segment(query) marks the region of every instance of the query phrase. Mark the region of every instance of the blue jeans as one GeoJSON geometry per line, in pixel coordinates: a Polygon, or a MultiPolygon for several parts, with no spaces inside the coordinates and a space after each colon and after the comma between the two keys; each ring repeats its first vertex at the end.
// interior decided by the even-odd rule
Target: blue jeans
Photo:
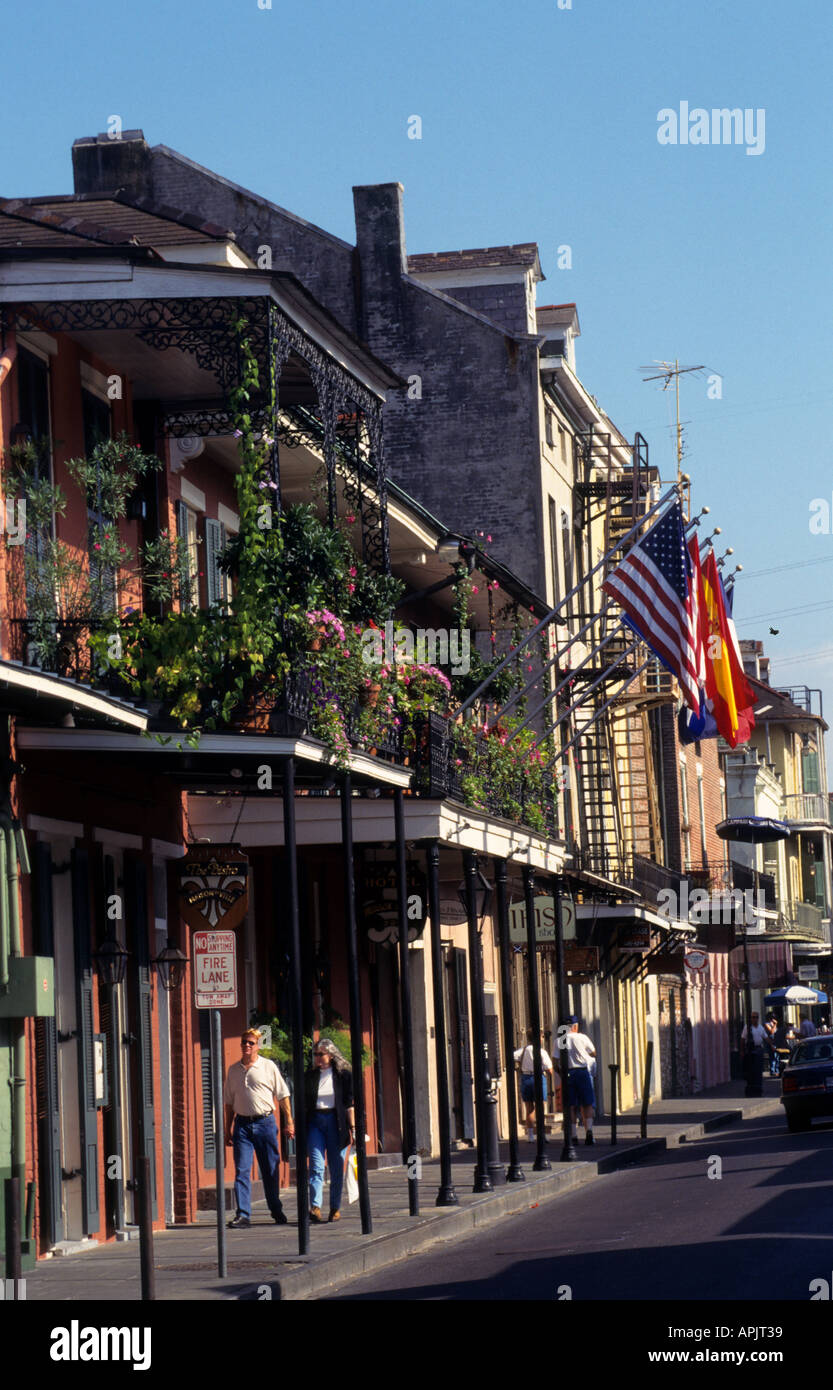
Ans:
{"type": "Polygon", "coordinates": [[[250,1179],[253,1155],[256,1155],[268,1206],[273,1217],[283,1213],[280,1197],[280,1163],[275,1116],[270,1113],[264,1116],[247,1119],[235,1117],[233,1133],[233,1154],[235,1166],[234,1194],[237,1214],[246,1217],[251,1218],[250,1179]]]}
{"type": "Polygon", "coordinates": [[[310,1207],[320,1209],[322,1204],[325,1160],[326,1156],[330,1172],[330,1211],[340,1210],[343,1182],[343,1158],[346,1151],[340,1148],[338,1126],[334,1110],[316,1112],[308,1120],[308,1141],[310,1184],[310,1207]]]}

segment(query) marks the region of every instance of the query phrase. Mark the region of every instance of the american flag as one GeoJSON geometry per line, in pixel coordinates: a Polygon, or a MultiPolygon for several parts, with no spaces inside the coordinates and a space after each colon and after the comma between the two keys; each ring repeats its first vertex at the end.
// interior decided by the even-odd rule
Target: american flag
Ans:
{"type": "Polygon", "coordinates": [[[601,587],[623,608],[628,623],[679,681],[687,704],[698,714],[700,710],[699,676],[700,666],[700,642],[697,623],[691,560],[687,549],[681,506],[676,502],[632,549],[601,587]]]}

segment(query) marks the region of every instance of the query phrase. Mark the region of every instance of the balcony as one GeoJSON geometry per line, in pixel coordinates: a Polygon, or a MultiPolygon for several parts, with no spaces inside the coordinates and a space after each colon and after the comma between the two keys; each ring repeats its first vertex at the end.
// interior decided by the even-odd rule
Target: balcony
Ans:
{"type": "Polygon", "coordinates": [[[415,749],[412,759],[416,767],[416,791],[421,795],[434,798],[447,798],[523,825],[550,838],[558,838],[558,808],[556,799],[545,794],[552,781],[536,762],[525,760],[519,749],[516,757],[511,741],[506,747],[495,737],[473,736],[466,726],[455,724],[436,712],[429,712],[415,726],[415,749]]]}
{"type": "Polygon", "coordinates": [[[829,930],[823,926],[823,911],[812,904],[804,902],[783,903],[784,915],[786,920],[793,929],[818,941],[824,941],[829,940],[829,930]]]}
{"type": "Polygon", "coordinates": [[[821,793],[787,794],[785,801],[784,821],[798,825],[833,825],[833,810],[828,798],[821,793]]]}
{"type": "MultiPolygon", "coordinates": [[[[756,889],[756,875],[753,870],[737,862],[731,862],[730,867],[734,887],[743,891],[756,889]]],[[[769,910],[775,910],[777,905],[775,876],[763,873],[757,873],[757,888],[763,893],[765,907],[769,910]]]]}

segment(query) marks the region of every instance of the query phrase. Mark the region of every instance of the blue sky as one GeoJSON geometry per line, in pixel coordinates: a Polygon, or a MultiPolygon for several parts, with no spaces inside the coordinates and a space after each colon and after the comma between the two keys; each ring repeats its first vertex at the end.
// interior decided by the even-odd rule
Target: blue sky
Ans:
{"type": "Polygon", "coordinates": [[[682,407],[695,506],[706,504],[746,572],[737,583],[736,615],[741,636],[764,636],[776,683],[823,686],[828,718],[833,711],[833,534],[811,535],[810,500],[833,495],[827,422],[832,393],[833,307],[830,71],[833,66],[833,9],[821,0],[711,0],[574,0],[568,10],[549,0],[518,4],[363,1],[258,8],[257,0],[144,0],[140,7],[91,2],[76,8],[48,1],[4,16],[4,118],[0,190],[5,195],[70,192],[72,138],[105,130],[110,115],[234,179],[352,242],[352,184],[398,179],[404,184],[408,250],[414,252],[537,240],[547,281],[539,287],[539,302],[577,301],[582,330],[577,361],[581,378],[627,435],[641,429],[665,478],[674,475],[671,393],[642,383],[639,367],[657,358],[704,365],[722,377],[722,400],[708,399],[705,376],[684,379],[682,407]],[[657,113],[681,104],[765,110],[765,149],[755,157],[737,145],[659,145],[657,113]],[[556,248],[571,246],[572,270],[558,270],[556,248]],[[407,139],[410,115],[422,118],[422,140],[407,139]]]}

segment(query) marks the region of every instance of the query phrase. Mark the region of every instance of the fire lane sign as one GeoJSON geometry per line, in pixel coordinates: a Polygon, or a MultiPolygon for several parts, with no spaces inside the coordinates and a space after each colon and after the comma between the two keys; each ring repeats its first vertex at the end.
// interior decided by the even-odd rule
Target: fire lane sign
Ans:
{"type": "Polygon", "coordinates": [[[192,957],[194,964],[195,1004],[196,1008],[234,1008],[238,1004],[236,957],[236,939],[234,931],[196,931],[192,940],[192,957]]]}

